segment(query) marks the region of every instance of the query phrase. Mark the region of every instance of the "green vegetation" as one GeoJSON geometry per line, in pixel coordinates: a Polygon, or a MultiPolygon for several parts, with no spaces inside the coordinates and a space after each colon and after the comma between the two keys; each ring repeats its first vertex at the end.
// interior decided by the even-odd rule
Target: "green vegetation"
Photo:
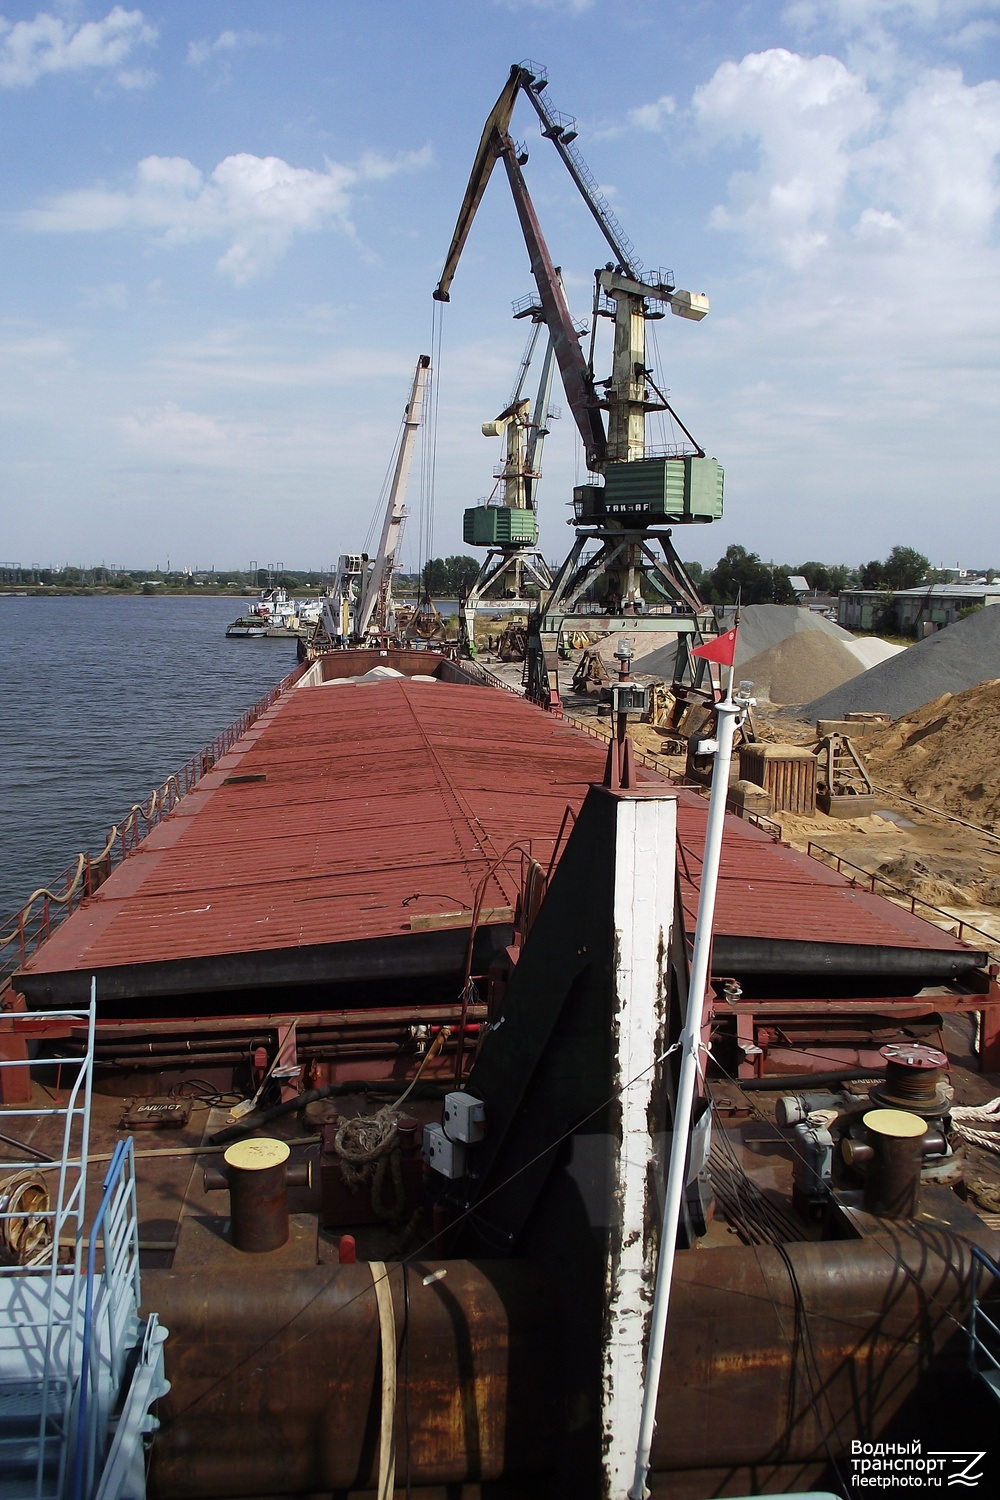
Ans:
{"type": "Polygon", "coordinates": [[[877,589],[889,591],[898,591],[913,588],[928,580],[931,569],[929,560],[915,549],[896,545],[884,561],[874,560],[864,565],[860,571],[860,586],[865,589],[877,589]]]}
{"type": "Polygon", "coordinates": [[[49,593],[93,594],[140,593],[148,597],[169,595],[256,595],[263,587],[280,586],[300,596],[316,593],[328,586],[329,576],[317,570],[283,571],[276,575],[265,569],[238,571],[195,570],[123,569],[103,565],[87,567],[68,564],[61,568],[38,568],[7,565],[0,570],[0,589],[43,595],[49,593]]]}
{"type": "Polygon", "coordinates": [[[787,578],[791,568],[763,563],[758,555],[737,544],[732,544],[714,568],[695,581],[708,602],[715,604],[734,603],[739,597],[744,605],[765,603],[794,604],[797,598],[787,578]]]}
{"type": "Polygon", "coordinates": [[[446,597],[457,596],[464,586],[471,585],[480,570],[480,561],[476,557],[465,555],[453,555],[446,558],[431,558],[424,566],[419,583],[432,597],[436,595],[446,597]]]}
{"type": "Polygon", "coordinates": [[[689,572],[707,601],[715,604],[734,603],[739,591],[743,603],[795,603],[795,595],[789,583],[789,575],[805,577],[811,590],[818,593],[836,595],[846,588],[859,587],[884,593],[887,607],[893,592],[931,582],[948,575],[935,575],[927,558],[913,548],[901,545],[894,546],[884,560],[872,560],[859,569],[840,563],[834,564],[811,560],[796,565],[764,563],[757,553],[735,544],[729,547],[714,569],[705,569],[696,564],[689,565],[689,572]]]}

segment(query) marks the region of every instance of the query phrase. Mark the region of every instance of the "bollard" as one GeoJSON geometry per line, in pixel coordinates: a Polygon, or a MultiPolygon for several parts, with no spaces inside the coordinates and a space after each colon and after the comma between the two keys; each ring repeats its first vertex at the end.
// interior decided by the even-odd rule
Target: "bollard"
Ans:
{"type": "Polygon", "coordinates": [[[287,1143],[276,1139],[250,1138],[232,1144],[224,1154],[225,1172],[207,1169],[202,1180],[206,1191],[228,1188],[230,1193],[231,1240],[235,1248],[250,1253],[261,1253],[278,1249],[287,1242],[289,1235],[287,1186],[311,1186],[311,1162],[289,1168],[287,1164],[290,1153],[287,1143]]]}
{"type": "Polygon", "coordinates": [[[895,1218],[910,1217],[917,1213],[922,1159],[928,1126],[919,1116],[898,1109],[876,1109],[866,1113],[863,1118],[873,1154],[865,1176],[864,1207],[869,1212],[895,1218]]]}

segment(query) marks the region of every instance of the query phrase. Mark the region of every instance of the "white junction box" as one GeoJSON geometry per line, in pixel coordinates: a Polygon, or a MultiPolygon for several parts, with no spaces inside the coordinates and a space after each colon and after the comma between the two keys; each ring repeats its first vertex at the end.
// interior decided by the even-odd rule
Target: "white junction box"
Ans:
{"type": "Polygon", "coordinates": [[[446,1094],[444,1108],[444,1130],[450,1140],[468,1145],[478,1143],[484,1138],[486,1127],[485,1106],[482,1100],[466,1092],[457,1091],[446,1094]]]}
{"type": "Polygon", "coordinates": [[[465,1175],[465,1145],[449,1139],[441,1125],[435,1123],[424,1126],[421,1153],[424,1162],[433,1170],[450,1179],[456,1179],[465,1175]]]}

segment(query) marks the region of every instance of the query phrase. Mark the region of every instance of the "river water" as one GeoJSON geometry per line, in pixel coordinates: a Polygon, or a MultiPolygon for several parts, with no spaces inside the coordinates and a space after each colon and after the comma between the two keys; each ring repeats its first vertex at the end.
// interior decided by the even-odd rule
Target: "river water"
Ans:
{"type": "Polygon", "coordinates": [[[13,914],[35,888],[56,878],[84,851],[100,852],[110,826],[223,730],[296,665],[295,640],[225,640],[225,626],[241,611],[239,599],[107,596],[45,598],[0,596],[0,639],[2,643],[3,729],[0,757],[0,923],[13,914]]]}

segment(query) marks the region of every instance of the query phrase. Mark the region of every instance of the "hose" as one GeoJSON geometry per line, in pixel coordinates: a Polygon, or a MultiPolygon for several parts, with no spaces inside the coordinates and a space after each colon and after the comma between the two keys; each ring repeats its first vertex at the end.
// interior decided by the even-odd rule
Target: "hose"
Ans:
{"type": "MultiPolygon", "coordinates": [[[[272,1121],[305,1108],[308,1104],[328,1098],[354,1094],[393,1095],[394,1089],[392,1082],[360,1080],[331,1084],[301,1093],[294,1099],[244,1117],[237,1123],[227,1126],[209,1138],[208,1145],[223,1145],[235,1140],[272,1121]]],[[[416,1096],[429,1099],[441,1099],[450,1085],[425,1084],[416,1096]]],[[[417,1080],[415,1078],[401,1094],[399,1101],[408,1096],[417,1080]]]]}

